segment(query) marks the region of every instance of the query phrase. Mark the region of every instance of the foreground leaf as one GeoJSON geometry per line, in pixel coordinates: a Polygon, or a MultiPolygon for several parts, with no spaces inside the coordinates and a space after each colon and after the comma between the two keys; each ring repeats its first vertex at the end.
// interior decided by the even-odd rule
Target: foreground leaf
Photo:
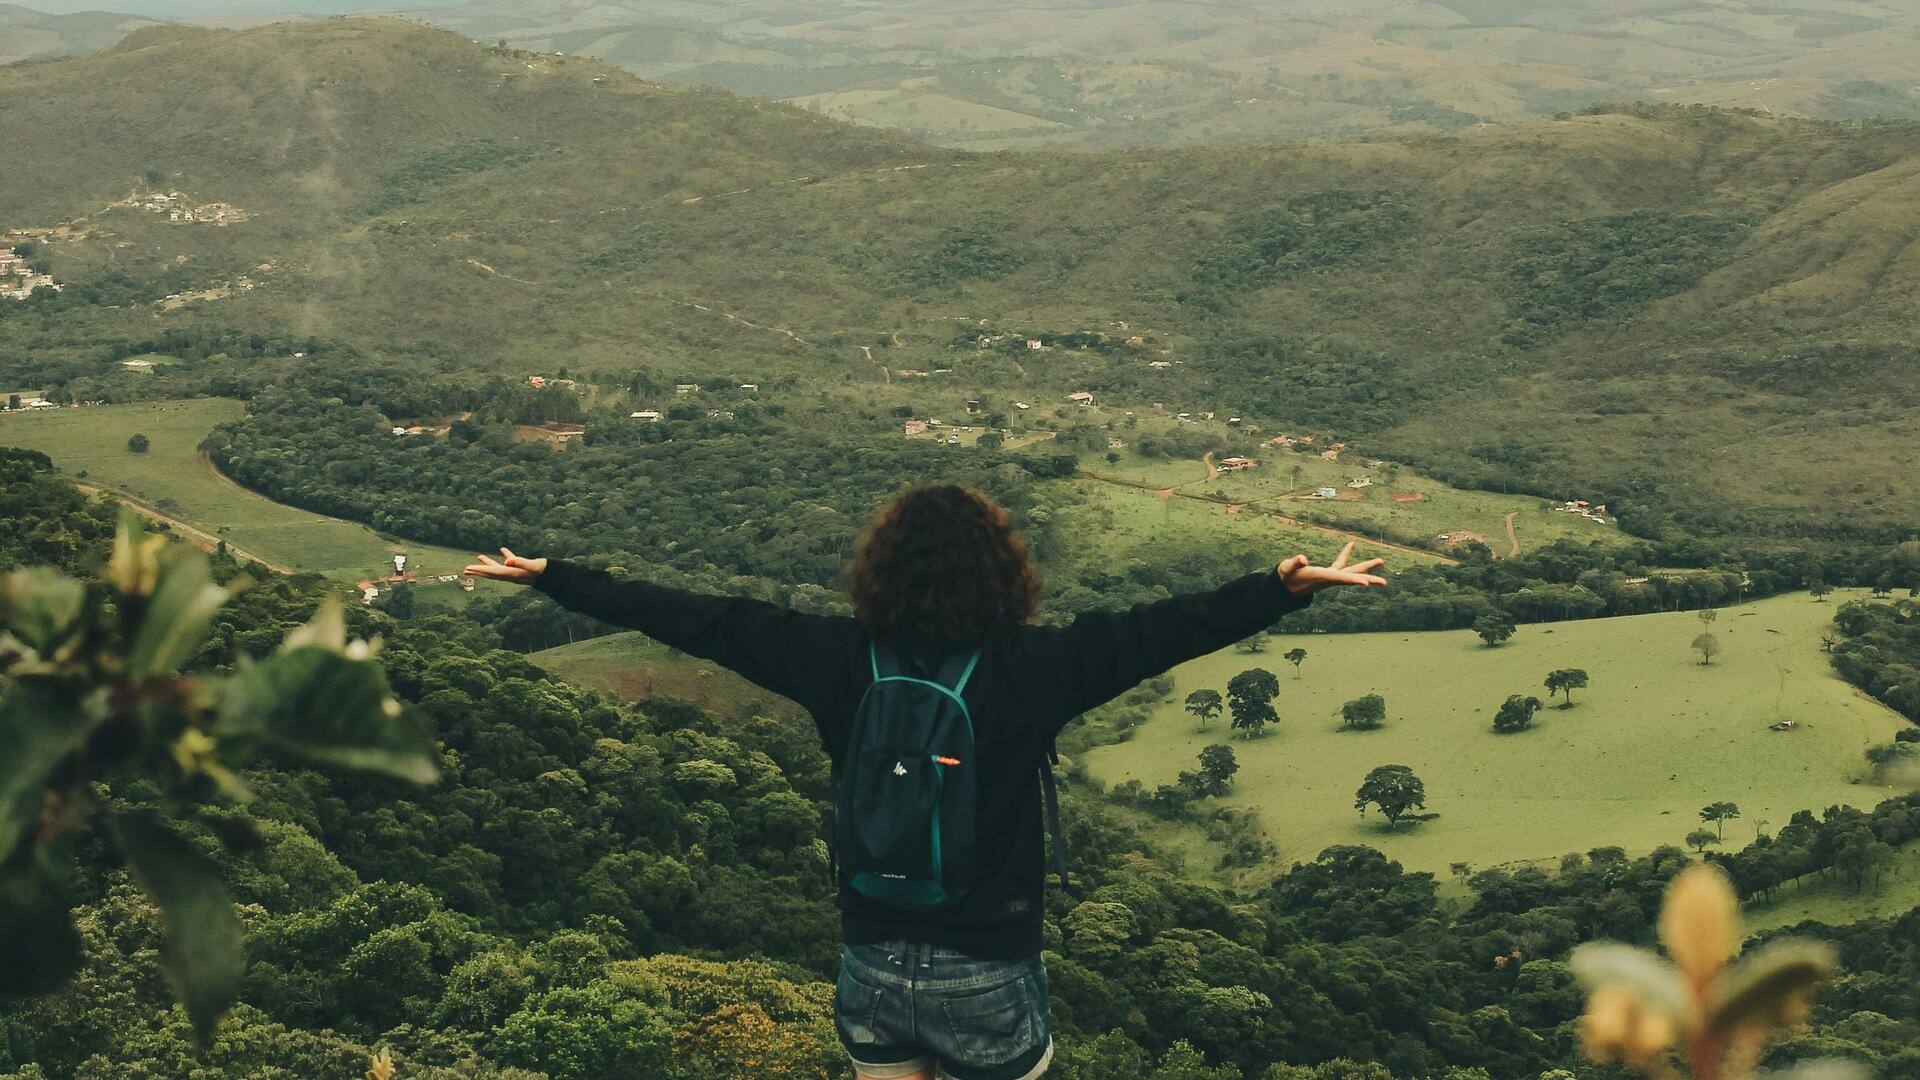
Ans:
{"type": "Polygon", "coordinates": [[[18,640],[42,656],[51,656],[57,646],[71,634],[85,607],[85,586],[48,567],[33,567],[6,575],[0,606],[6,625],[18,640]]]}
{"type": "Polygon", "coordinates": [[[45,993],[61,987],[82,964],[82,944],[71,917],[69,899],[38,853],[26,853],[0,870],[0,995],[29,995],[45,993]]]}
{"type": "Polygon", "coordinates": [[[214,583],[207,558],[196,550],[181,545],[166,552],[154,596],[129,651],[125,669],[135,681],[152,674],[174,671],[189,659],[208,636],[215,616],[234,593],[214,583]]]}
{"type": "Polygon", "coordinates": [[[1814,989],[1834,973],[1838,963],[1833,949],[1824,943],[1798,940],[1783,940],[1762,947],[1714,983],[1705,1021],[1710,1030],[1726,1034],[1754,1027],[1780,1026],[1794,1021],[1814,989]]]}
{"type": "Polygon", "coordinates": [[[184,840],[157,816],[142,811],[116,819],[114,830],[132,871],[162,911],[165,936],[161,964],[203,1044],[225,1011],[238,999],[243,972],[242,926],[216,863],[184,840]]]}
{"type": "Polygon", "coordinates": [[[91,728],[83,709],[40,679],[16,683],[0,699],[0,811],[0,862],[8,859],[32,829],[47,806],[47,792],[62,762],[81,748],[91,728]]]}
{"type": "Polygon", "coordinates": [[[436,747],[429,731],[403,711],[391,692],[382,669],[371,660],[355,659],[331,648],[308,643],[242,668],[223,686],[218,700],[221,735],[256,738],[267,747],[319,762],[381,773],[417,783],[429,783],[438,778],[436,747]]]}
{"type": "Polygon", "coordinates": [[[1679,974],[1673,967],[1646,950],[1619,943],[1599,942],[1580,945],[1570,957],[1570,966],[1582,984],[1591,991],[1610,986],[1627,991],[1644,1007],[1675,1017],[1685,1014],[1688,999],[1679,974]]]}

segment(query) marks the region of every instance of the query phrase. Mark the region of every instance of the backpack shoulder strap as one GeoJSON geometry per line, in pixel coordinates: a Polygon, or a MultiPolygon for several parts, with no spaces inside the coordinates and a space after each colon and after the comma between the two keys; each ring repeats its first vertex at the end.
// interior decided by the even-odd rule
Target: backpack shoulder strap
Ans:
{"type": "Polygon", "coordinates": [[[1062,827],[1058,801],[1057,784],[1053,769],[1058,763],[1057,744],[1050,743],[1045,756],[1039,767],[1047,825],[1050,834],[1054,868],[1058,874],[1063,891],[1069,886],[1067,856],[1067,850],[1062,827]]]}

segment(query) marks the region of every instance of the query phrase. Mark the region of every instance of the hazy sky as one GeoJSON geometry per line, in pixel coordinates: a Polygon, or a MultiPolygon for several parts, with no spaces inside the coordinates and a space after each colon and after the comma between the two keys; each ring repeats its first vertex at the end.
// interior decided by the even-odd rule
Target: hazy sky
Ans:
{"type": "Polygon", "coordinates": [[[326,14],[379,9],[417,8],[434,5],[401,0],[11,0],[33,10],[55,13],[71,13],[83,11],[107,11],[165,18],[191,19],[201,16],[239,12],[303,13],[326,14]]]}

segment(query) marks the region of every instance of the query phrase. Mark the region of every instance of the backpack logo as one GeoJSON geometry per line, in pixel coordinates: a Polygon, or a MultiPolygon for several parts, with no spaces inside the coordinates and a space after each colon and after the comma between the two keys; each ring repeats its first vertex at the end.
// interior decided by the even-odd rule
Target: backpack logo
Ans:
{"type": "Polygon", "coordinates": [[[892,771],[893,775],[900,777],[908,776],[908,771],[905,767],[903,762],[897,761],[892,771]]]}

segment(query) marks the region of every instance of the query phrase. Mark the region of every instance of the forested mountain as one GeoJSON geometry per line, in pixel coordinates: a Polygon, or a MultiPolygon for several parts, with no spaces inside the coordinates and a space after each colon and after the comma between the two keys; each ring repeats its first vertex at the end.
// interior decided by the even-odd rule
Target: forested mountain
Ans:
{"type": "MultiPolygon", "coordinates": [[[[1315,425],[1461,481],[1567,496],[1592,493],[1692,532],[1814,540],[1900,540],[1915,496],[1916,364],[1902,305],[1915,285],[1920,126],[1893,122],[1825,123],[1636,105],[1451,135],[1365,143],[1068,156],[972,156],[824,120],[794,108],[645,83],[591,61],[501,51],[397,20],[338,20],[234,32],[155,27],[99,57],[0,70],[0,215],[11,228],[77,223],[78,237],[44,243],[33,257],[68,285],[65,292],[0,309],[0,377],[17,385],[67,385],[88,395],[152,392],[113,363],[156,342],[293,336],[428,370],[573,373],[660,385],[698,376],[797,387],[885,387],[899,370],[950,369],[953,399],[984,391],[1052,398],[1078,388],[1124,401],[1239,411],[1277,425],[1315,425]],[[152,190],[244,212],[224,227],[111,205],[152,190]],[[1030,355],[1014,347],[1036,335],[1066,345],[1030,355]]],[[[296,361],[285,353],[248,368],[255,378],[296,361]]]]}

